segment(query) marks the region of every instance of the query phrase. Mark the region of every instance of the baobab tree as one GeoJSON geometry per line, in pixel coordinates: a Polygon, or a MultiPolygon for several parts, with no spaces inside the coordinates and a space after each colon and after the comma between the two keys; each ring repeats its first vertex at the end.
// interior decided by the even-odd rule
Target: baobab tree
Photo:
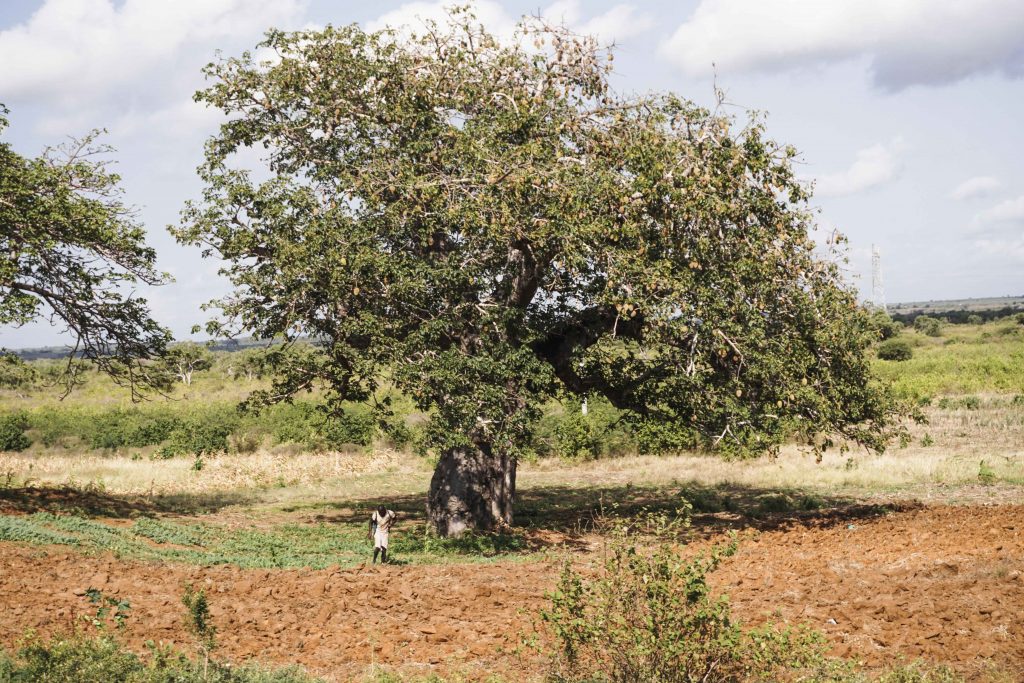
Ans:
{"type": "Polygon", "coordinates": [[[502,42],[477,24],[469,12],[456,9],[445,24],[428,23],[418,36],[392,30],[369,33],[356,26],[268,34],[259,54],[218,61],[205,70],[212,84],[196,98],[222,110],[228,119],[207,145],[202,199],[188,205],[174,234],[224,260],[236,291],[219,303],[224,314],[209,329],[239,328],[261,339],[284,338],[275,388],[261,396],[277,401],[317,383],[327,388],[329,403],[370,398],[383,374],[431,417],[426,431],[439,459],[428,496],[428,515],[440,534],[500,527],[512,521],[517,459],[526,447],[544,402],[558,396],[602,394],[639,425],[670,426],[704,447],[747,453],[771,451],[788,437],[826,446],[832,434],[878,449],[892,435],[896,405],[872,382],[864,352],[875,336],[836,266],[815,253],[808,189],[793,176],[792,149],[768,140],[758,119],[737,123],[672,94],[622,95],[608,85],[613,54],[590,38],[526,18],[510,41],[502,42]],[[288,361],[287,343],[308,336],[322,343],[322,354],[304,351],[288,361]],[[263,168],[246,168],[237,152],[251,148],[263,152],[263,168]]]}

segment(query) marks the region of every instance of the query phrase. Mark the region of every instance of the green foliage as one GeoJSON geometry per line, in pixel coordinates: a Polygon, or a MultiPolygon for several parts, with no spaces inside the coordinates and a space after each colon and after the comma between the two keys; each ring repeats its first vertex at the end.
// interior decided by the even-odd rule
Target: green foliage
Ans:
{"type": "Polygon", "coordinates": [[[103,594],[99,589],[89,588],[85,593],[88,600],[96,609],[91,621],[92,625],[100,629],[104,629],[108,618],[112,619],[118,631],[123,629],[131,609],[129,601],[103,594]]]}
{"type": "Polygon", "coordinates": [[[168,439],[175,430],[181,427],[181,419],[166,409],[115,409],[92,415],[86,424],[88,433],[88,443],[93,448],[115,449],[125,447],[136,448],[159,444],[168,439]]]}
{"type": "Polygon", "coordinates": [[[168,434],[167,442],[159,451],[160,457],[173,457],[179,455],[195,455],[212,454],[226,451],[228,447],[228,438],[238,427],[240,420],[237,410],[229,406],[209,407],[188,413],[176,428],[168,434]]]}
{"type": "Polygon", "coordinates": [[[913,326],[915,330],[927,336],[933,337],[937,337],[941,335],[941,321],[926,315],[919,315],[914,319],[913,326]]]}
{"type": "Polygon", "coordinates": [[[871,313],[869,324],[876,333],[879,340],[887,340],[899,336],[903,329],[903,325],[893,320],[884,310],[878,309],[871,313]]]}
{"type": "MultiPolygon", "coordinates": [[[[835,264],[816,255],[807,191],[791,167],[796,151],[767,138],[760,120],[737,122],[671,94],[621,95],[609,89],[611,59],[594,41],[526,18],[515,38],[502,44],[463,10],[453,10],[452,20],[401,42],[388,30],[368,34],[356,24],[314,31],[270,32],[262,45],[281,57],[271,63],[247,54],[208,65],[209,86],[196,99],[221,110],[228,120],[207,146],[201,199],[188,205],[174,235],[222,259],[236,291],[217,303],[223,315],[208,326],[210,333],[250,332],[256,339],[285,341],[267,354],[275,380],[254,402],[275,402],[321,387],[330,405],[368,401],[385,377],[427,417],[422,443],[445,452],[472,445],[509,463],[532,452],[543,407],[552,397],[604,395],[617,409],[651,425],[686,425],[686,433],[648,441],[654,449],[685,441],[736,452],[770,452],[795,431],[803,441],[827,431],[879,450],[896,431],[897,403],[872,377],[866,353],[878,337],[835,264]],[[266,167],[240,166],[238,153],[255,145],[268,149],[266,167]],[[317,347],[295,343],[302,336],[316,340],[317,347]]],[[[559,438],[567,452],[594,453],[593,426],[570,418],[559,438]]]]}
{"type": "Polygon", "coordinates": [[[979,464],[978,479],[982,484],[989,485],[994,484],[998,478],[997,473],[987,464],[985,460],[981,460],[979,464]]]}
{"type": "Polygon", "coordinates": [[[29,425],[27,415],[23,412],[0,414],[0,451],[21,451],[31,446],[31,440],[24,434],[29,425]]]}
{"type": "Polygon", "coordinates": [[[191,385],[193,376],[196,371],[206,370],[212,367],[213,357],[209,350],[204,346],[193,342],[180,342],[167,349],[161,359],[164,368],[178,378],[179,381],[186,385],[191,385]]]}
{"type": "Polygon", "coordinates": [[[210,615],[209,606],[204,589],[195,590],[191,584],[186,584],[182,600],[187,612],[187,628],[192,635],[197,638],[203,653],[207,657],[216,647],[216,628],[210,621],[210,615]]]}
{"type": "Polygon", "coordinates": [[[911,359],[913,355],[913,351],[909,343],[902,339],[888,339],[877,346],[877,353],[879,359],[891,361],[906,361],[911,359]]]}
{"type": "Polygon", "coordinates": [[[600,440],[588,415],[583,415],[579,403],[571,403],[562,418],[557,424],[554,431],[556,452],[563,457],[577,459],[594,459],[600,452],[600,440]]]}
{"type": "Polygon", "coordinates": [[[942,665],[937,666],[919,662],[897,667],[884,673],[877,679],[877,683],[964,683],[965,679],[947,666],[942,665]]]}
{"type": "Polygon", "coordinates": [[[321,680],[312,678],[297,667],[270,669],[253,664],[239,665],[215,662],[196,662],[168,648],[148,644],[148,656],[139,657],[114,637],[105,634],[97,637],[53,635],[48,641],[32,635],[23,642],[16,654],[12,655],[0,648],[0,683],[153,683],[314,683],[321,680]]]}
{"type": "Polygon", "coordinates": [[[951,347],[925,337],[916,337],[912,360],[896,363],[877,362],[874,370],[881,380],[892,383],[894,391],[899,395],[918,400],[926,400],[934,396],[988,393],[1007,393],[1012,394],[1024,392],[1024,346],[1019,341],[1000,336],[985,337],[975,328],[948,330],[948,335],[964,342],[951,347]]]}
{"type": "Polygon", "coordinates": [[[687,425],[682,423],[665,423],[646,420],[638,422],[635,428],[637,449],[640,453],[662,453],[683,451],[695,448],[700,445],[700,435],[687,425]]]}
{"type": "MultiPolygon", "coordinates": [[[[245,568],[278,569],[310,567],[320,569],[336,565],[354,566],[367,560],[366,527],[363,519],[346,524],[287,524],[266,528],[228,528],[206,524],[184,523],[162,519],[140,518],[129,524],[113,527],[102,522],[73,515],[35,514],[12,516],[0,515],[0,540],[46,545],[70,545],[88,552],[109,552],[123,558],[153,562],[178,562],[206,566],[226,564],[245,568]]],[[[426,526],[418,525],[392,534],[391,551],[405,563],[430,563],[458,558],[462,561],[482,561],[499,555],[524,554],[531,550],[522,533],[475,533],[456,538],[440,538],[426,532],[426,526]]]]}
{"type": "Polygon", "coordinates": [[[974,314],[969,314],[966,320],[967,324],[976,325],[980,325],[984,323],[984,319],[980,315],[974,314]]]}
{"type": "MultiPolygon", "coordinates": [[[[100,132],[96,130],[85,137],[45,151],[40,158],[26,158],[15,152],[7,142],[0,142],[0,264],[0,325],[21,325],[50,316],[64,322],[75,338],[74,355],[88,359],[118,382],[135,388],[157,386],[163,382],[147,360],[161,355],[171,334],[151,318],[145,300],[127,293],[138,283],[161,284],[165,277],[155,269],[156,252],[145,244],[145,231],[132,208],[122,201],[119,176],[109,170],[108,147],[95,144],[100,132]]],[[[6,109],[0,104],[0,134],[7,128],[6,109]]],[[[73,372],[62,375],[69,390],[76,383],[73,372]]],[[[73,371],[74,363],[64,367],[73,371]]]]}
{"type": "Polygon", "coordinates": [[[37,378],[35,368],[17,356],[0,349],[0,388],[5,389],[23,390],[32,386],[37,378]]]}
{"type": "Polygon", "coordinates": [[[724,558],[736,551],[736,542],[685,561],[674,544],[663,542],[651,553],[641,550],[627,536],[620,534],[610,548],[609,555],[597,575],[578,573],[568,561],[565,565],[549,609],[541,613],[559,648],[552,660],[549,676],[552,681],[626,683],[649,681],[653,683],[688,683],[700,681],[778,680],[787,673],[819,667],[824,662],[825,642],[821,635],[802,628],[792,629],[767,626],[745,632],[732,618],[727,597],[713,597],[706,578],[724,558]]]}
{"type": "Polygon", "coordinates": [[[936,404],[938,408],[946,410],[955,409],[978,410],[981,406],[981,399],[976,396],[962,396],[958,397],[942,397],[936,404]]]}

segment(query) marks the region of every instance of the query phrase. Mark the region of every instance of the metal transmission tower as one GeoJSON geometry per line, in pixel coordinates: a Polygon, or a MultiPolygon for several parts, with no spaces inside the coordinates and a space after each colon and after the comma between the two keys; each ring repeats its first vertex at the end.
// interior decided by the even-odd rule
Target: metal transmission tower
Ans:
{"type": "Polygon", "coordinates": [[[875,306],[886,312],[887,310],[885,299],[883,279],[881,264],[881,255],[877,245],[872,245],[872,301],[875,306]]]}

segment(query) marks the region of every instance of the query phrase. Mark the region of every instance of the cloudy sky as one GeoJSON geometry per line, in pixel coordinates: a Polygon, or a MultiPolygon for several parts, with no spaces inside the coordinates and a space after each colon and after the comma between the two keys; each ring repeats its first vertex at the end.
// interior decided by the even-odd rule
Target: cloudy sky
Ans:
{"type": "MultiPolygon", "coordinates": [[[[850,281],[869,294],[871,244],[881,249],[888,302],[1024,294],[1024,125],[1024,1],[1008,0],[637,0],[633,2],[477,0],[476,15],[498,33],[506,32],[523,13],[540,13],[618,45],[615,80],[619,91],[671,90],[702,103],[710,103],[716,81],[740,117],[746,108],[767,112],[769,134],[801,150],[800,174],[815,183],[821,226],[839,229],[850,237],[850,281]]],[[[46,146],[97,127],[108,128],[129,201],[138,206],[164,269],[177,281],[148,293],[157,318],[181,336],[204,317],[198,305],[226,290],[214,263],[201,261],[198,250],[177,246],[164,227],[176,221],[182,202],[200,191],[194,170],[200,161],[203,141],[216,127],[219,116],[192,102],[191,94],[203,84],[200,69],[219,50],[232,55],[256,44],[267,27],[298,28],[357,22],[371,29],[417,22],[417,17],[436,16],[448,2],[321,0],[7,0],[0,1],[0,101],[12,109],[6,138],[21,154],[36,155],[46,146]]],[[[60,330],[39,323],[16,330],[0,328],[0,346],[14,348],[62,343],[60,330]]]]}

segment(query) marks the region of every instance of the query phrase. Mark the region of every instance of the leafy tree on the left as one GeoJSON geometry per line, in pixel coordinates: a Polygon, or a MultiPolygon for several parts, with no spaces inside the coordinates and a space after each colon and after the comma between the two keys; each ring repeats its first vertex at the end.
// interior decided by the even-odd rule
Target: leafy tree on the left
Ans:
{"type": "MultiPolygon", "coordinates": [[[[123,202],[119,176],[109,170],[109,147],[97,143],[98,130],[81,139],[47,150],[38,158],[26,158],[12,150],[10,144],[0,141],[0,325],[17,327],[42,318],[65,326],[74,341],[68,358],[88,360],[120,384],[130,387],[135,398],[146,389],[164,385],[167,379],[161,368],[146,361],[161,356],[172,335],[152,318],[146,301],[132,290],[139,283],[158,286],[168,279],[155,269],[156,252],[145,244],[145,231],[132,208],[123,202]]],[[[0,105],[0,134],[7,128],[7,109],[0,105]]],[[[67,388],[73,386],[75,373],[69,371],[67,388]]]]}

